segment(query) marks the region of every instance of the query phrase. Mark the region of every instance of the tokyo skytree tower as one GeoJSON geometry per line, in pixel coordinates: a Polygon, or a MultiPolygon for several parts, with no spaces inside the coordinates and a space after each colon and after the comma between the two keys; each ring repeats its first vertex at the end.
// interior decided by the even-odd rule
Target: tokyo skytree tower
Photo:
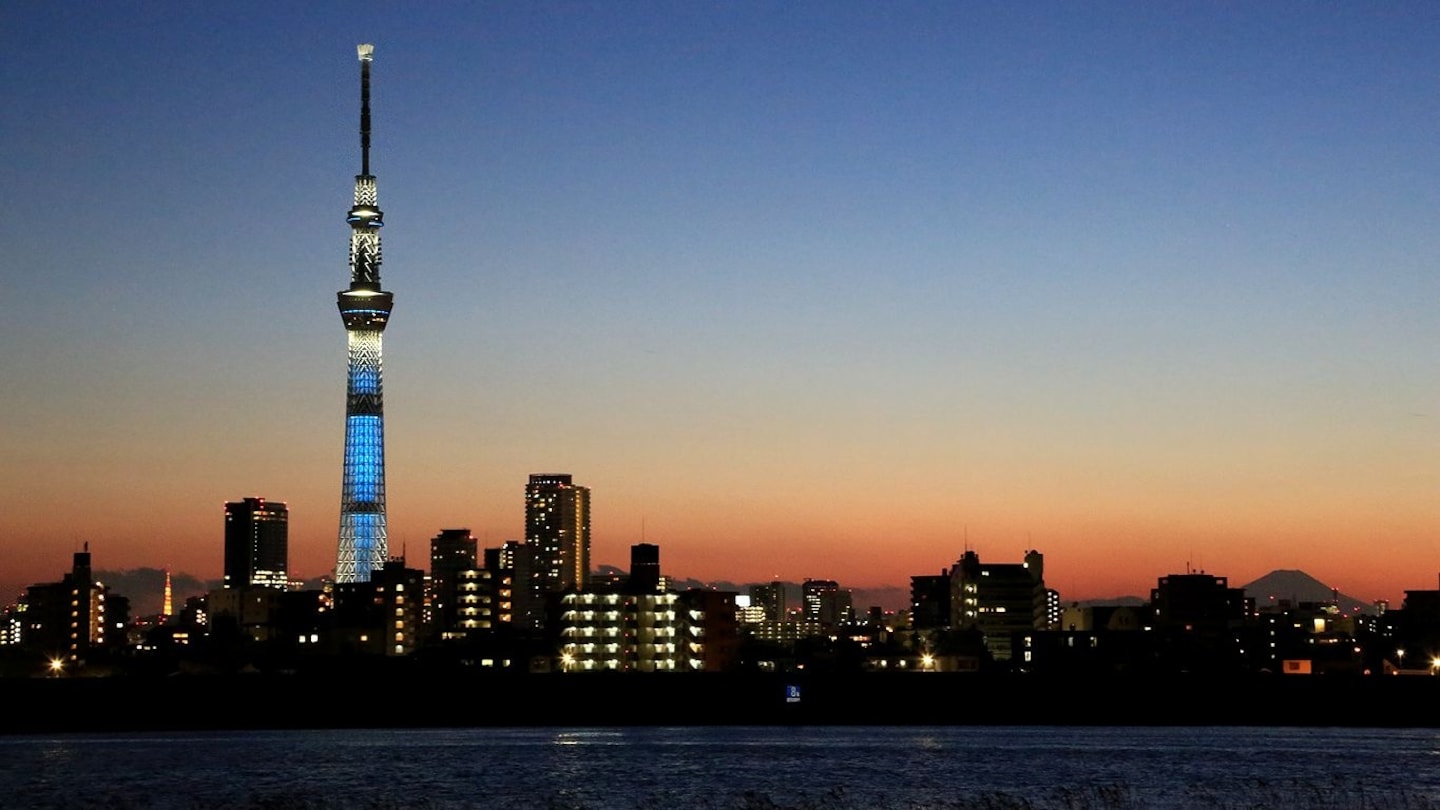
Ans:
{"type": "Polygon", "coordinates": [[[362,171],[355,179],[354,204],[346,218],[351,227],[349,258],[352,279],[349,288],[337,294],[338,306],[347,334],[348,356],[347,401],[342,496],[337,559],[335,575],[337,583],[370,581],[372,573],[382,568],[388,556],[386,513],[382,384],[382,335],[392,308],[392,293],[382,290],[380,282],[382,212],[378,206],[376,182],[369,169],[370,122],[369,91],[373,44],[362,44],[357,47],[361,69],[361,114],[360,123],[362,171]]]}

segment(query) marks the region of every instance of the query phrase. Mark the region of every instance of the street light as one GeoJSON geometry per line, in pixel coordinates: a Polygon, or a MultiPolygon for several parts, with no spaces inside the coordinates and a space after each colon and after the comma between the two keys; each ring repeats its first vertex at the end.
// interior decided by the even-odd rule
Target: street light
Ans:
{"type": "Polygon", "coordinates": [[[1396,652],[1397,654],[1398,663],[1397,668],[1399,669],[1403,669],[1403,662],[1405,651],[1403,648],[1397,648],[1396,652]]]}
{"type": "Polygon", "coordinates": [[[63,673],[64,665],[64,659],[57,657],[51,659],[49,663],[49,669],[52,677],[58,677],[63,673]]]}

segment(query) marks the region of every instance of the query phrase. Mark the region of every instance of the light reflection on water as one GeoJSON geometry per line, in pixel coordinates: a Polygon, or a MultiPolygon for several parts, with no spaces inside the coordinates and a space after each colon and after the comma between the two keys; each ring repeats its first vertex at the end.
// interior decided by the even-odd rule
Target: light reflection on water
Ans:
{"type": "Polygon", "coordinates": [[[1193,807],[1440,808],[1440,734],[1432,730],[1275,728],[973,727],[823,727],[404,729],[31,736],[0,737],[0,807],[49,808],[436,808],[599,808],[876,809],[1193,807]]]}

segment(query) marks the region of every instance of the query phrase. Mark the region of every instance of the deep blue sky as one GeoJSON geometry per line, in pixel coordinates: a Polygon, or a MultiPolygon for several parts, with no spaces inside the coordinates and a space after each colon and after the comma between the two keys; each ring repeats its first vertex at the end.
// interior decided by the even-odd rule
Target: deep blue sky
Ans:
{"type": "Polygon", "coordinates": [[[386,216],[382,278],[397,300],[385,347],[392,550],[423,560],[440,528],[468,526],[489,546],[521,535],[523,482],[530,472],[570,472],[595,490],[595,562],[626,565],[630,542],[659,542],[667,573],[715,579],[831,577],[853,585],[899,584],[952,563],[967,545],[997,563],[1041,548],[1052,584],[1076,599],[1148,591],[1155,578],[1194,564],[1242,583],[1275,568],[1301,568],[1356,596],[1397,600],[1405,588],[1434,587],[1437,545],[1437,135],[1440,131],[1440,5],[1433,3],[732,2],[728,3],[19,3],[0,9],[0,166],[4,373],[0,391],[0,578],[7,589],[60,576],[79,542],[91,542],[98,568],[162,566],[218,577],[223,502],[254,494],[290,503],[294,572],[318,577],[332,564],[338,519],[345,355],[334,293],[348,284],[346,211],[359,162],[357,42],[375,42],[372,164],[386,216]]]}

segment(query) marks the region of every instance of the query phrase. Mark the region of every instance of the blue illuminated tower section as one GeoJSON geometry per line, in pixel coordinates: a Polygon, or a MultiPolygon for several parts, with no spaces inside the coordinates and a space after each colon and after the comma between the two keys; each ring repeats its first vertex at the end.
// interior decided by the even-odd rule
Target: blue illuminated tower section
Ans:
{"type": "Polygon", "coordinates": [[[336,582],[367,582],[388,560],[386,515],[382,383],[382,335],[392,308],[392,294],[380,288],[382,212],[379,208],[375,178],[369,171],[370,122],[369,91],[373,45],[363,44],[357,47],[361,68],[361,136],[362,172],[355,177],[354,206],[349,210],[351,283],[348,289],[338,293],[338,306],[348,337],[348,377],[342,499],[336,571],[336,582]]]}

